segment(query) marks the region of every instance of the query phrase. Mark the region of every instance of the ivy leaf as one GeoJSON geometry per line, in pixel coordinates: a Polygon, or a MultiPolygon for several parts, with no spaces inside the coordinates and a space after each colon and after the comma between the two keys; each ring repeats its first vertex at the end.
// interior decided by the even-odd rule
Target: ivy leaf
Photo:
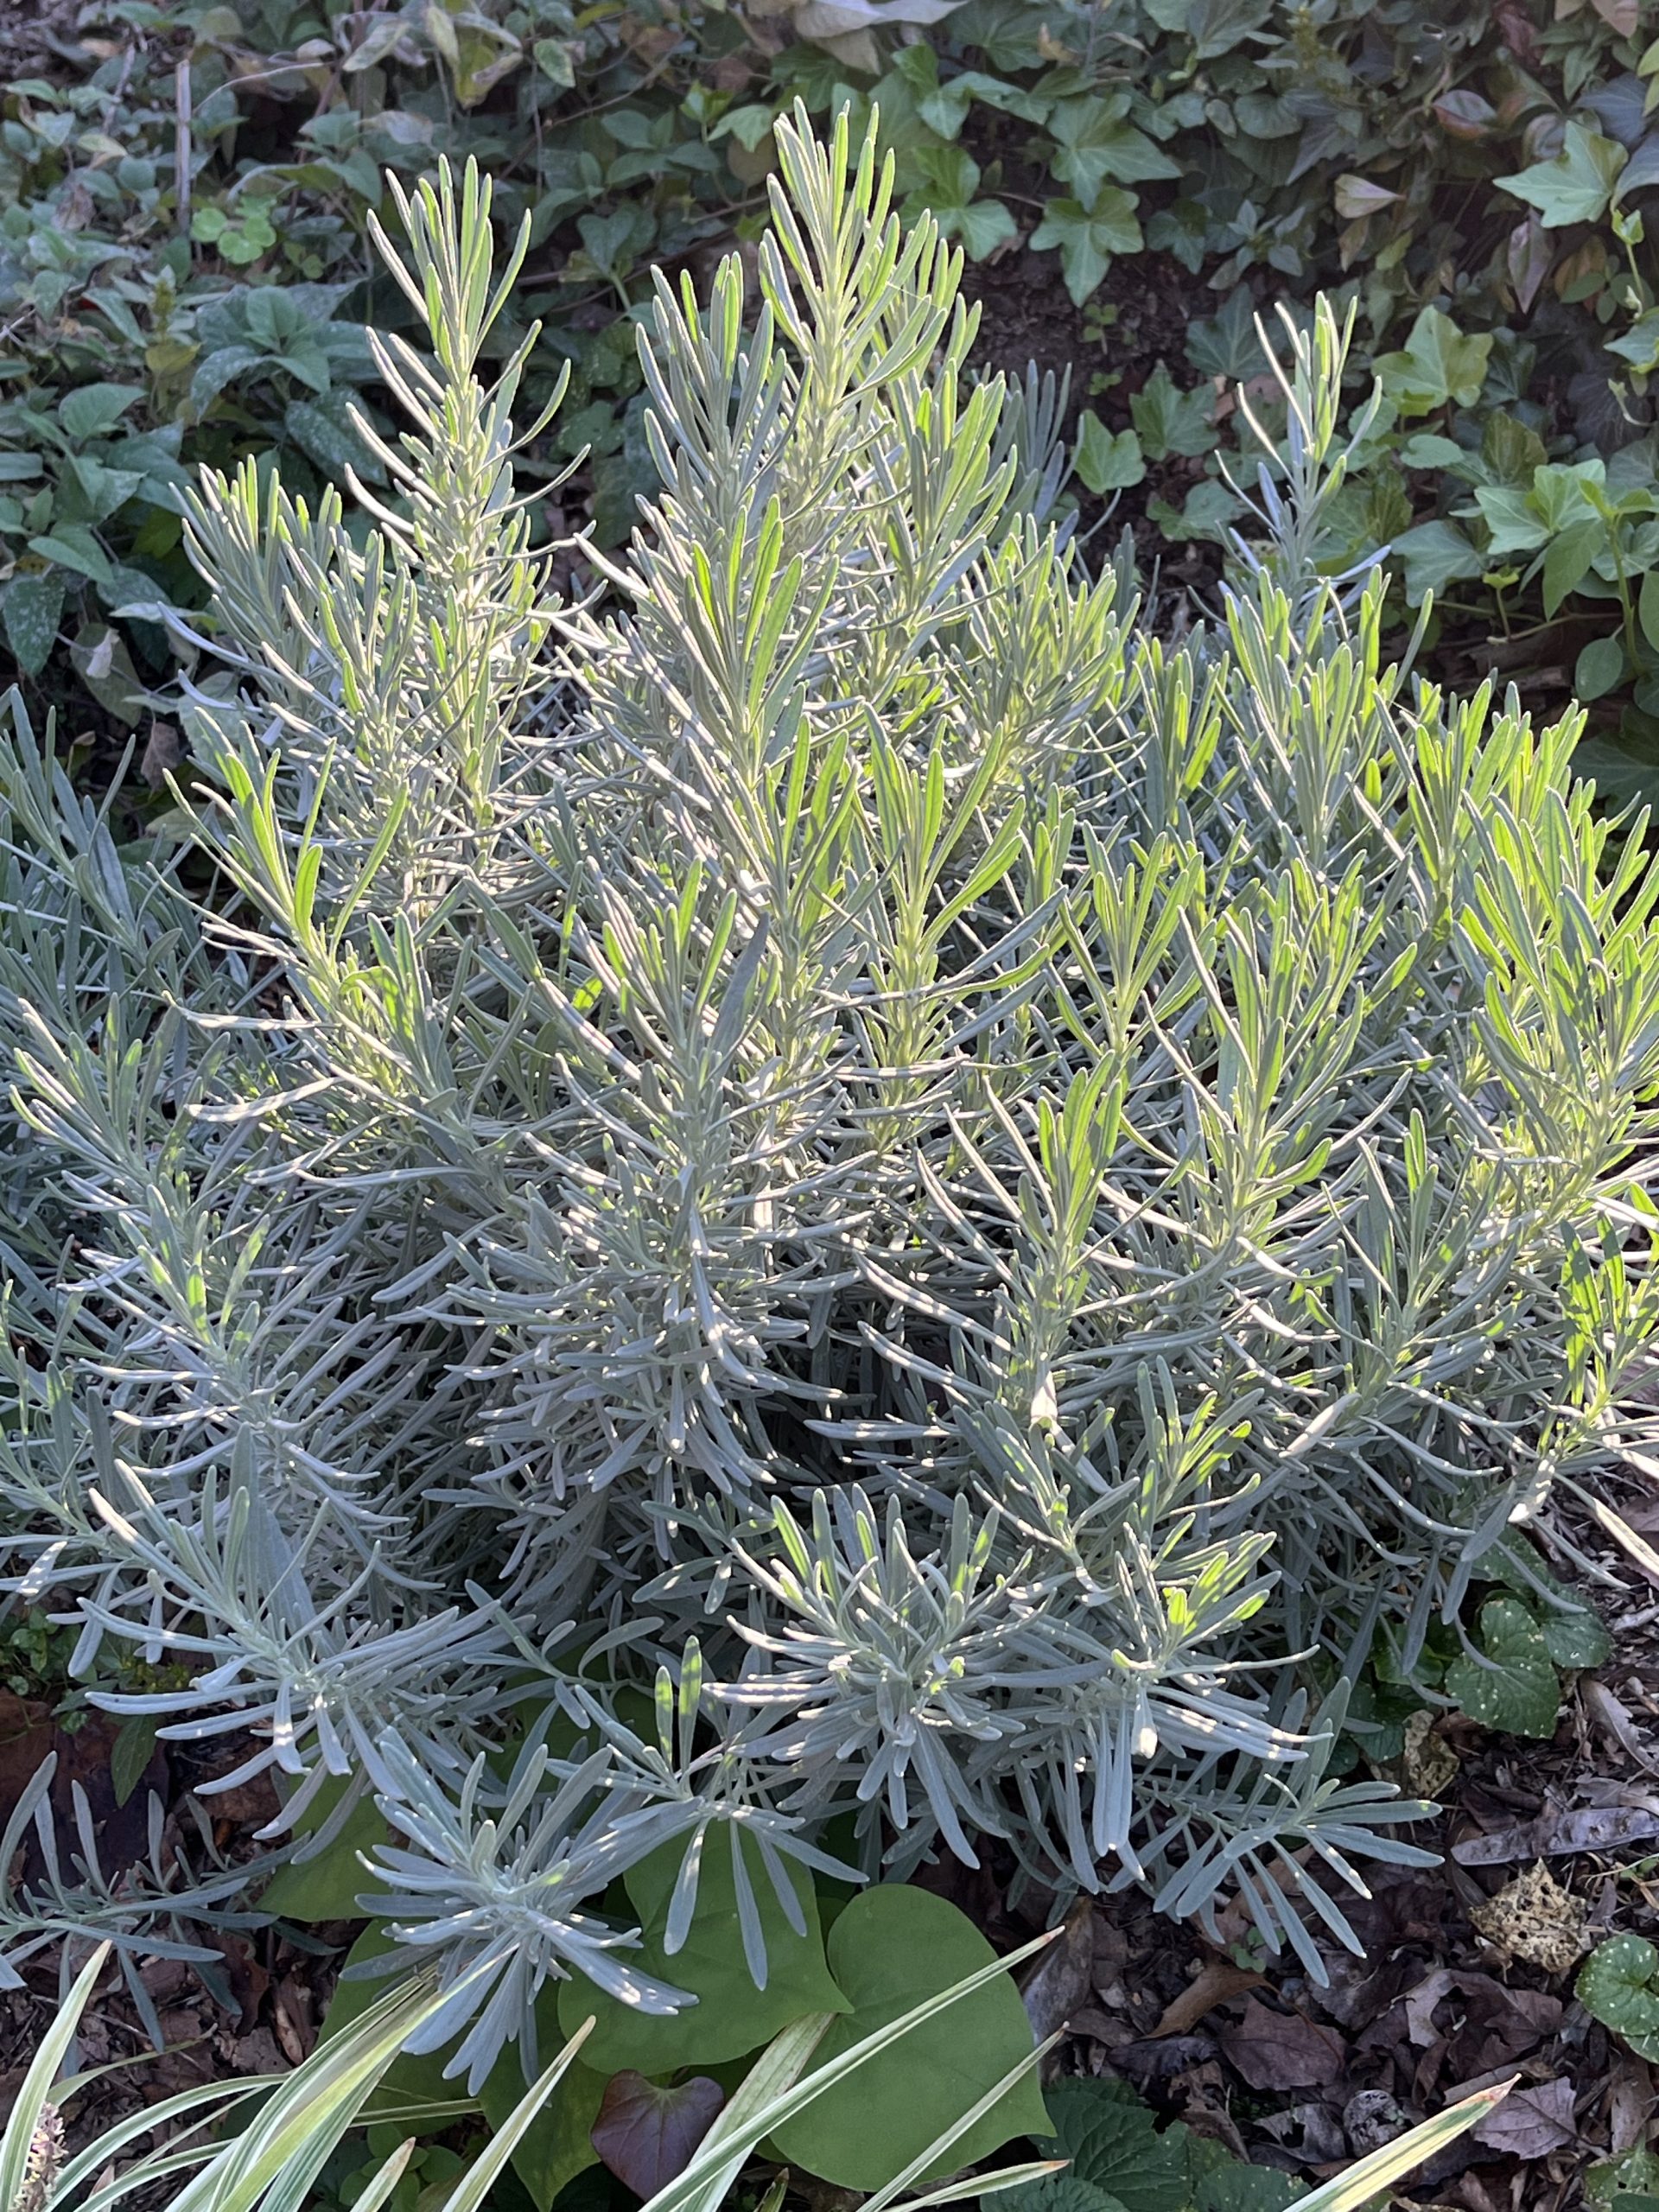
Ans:
{"type": "Polygon", "coordinates": [[[1531,165],[1522,171],[1494,179],[1497,187],[1538,209],[1541,224],[1551,228],[1599,220],[1605,213],[1629,156],[1618,142],[1572,121],[1566,125],[1562,151],[1552,160],[1531,165]]]}
{"type": "Polygon", "coordinates": [[[1147,515],[1173,543],[1204,538],[1225,543],[1227,528],[1245,512],[1241,500],[1220,480],[1206,478],[1193,485],[1179,509],[1166,499],[1154,499],[1147,502],[1147,515]]]}
{"type": "Polygon", "coordinates": [[[50,569],[39,573],[26,573],[14,576],[0,601],[0,615],[12,653],[21,672],[29,677],[39,674],[51,654],[59,630],[66,592],[65,579],[60,570],[50,569]]]}
{"type": "MultiPolygon", "coordinates": [[[[1033,2048],[1031,2026],[1014,1983],[1002,1975],[900,2037],[879,2064],[861,2067],[788,2120],[774,2138],[779,2158],[841,2188],[876,2190],[957,2121],[1033,2048]]],[[[942,1897],[906,1884],[887,1883],[855,1896],[842,1910],[829,1936],[828,1966],[854,2010],[831,2024],[816,2056],[819,2063],[838,2056],[866,2036],[993,1962],[992,1948],[967,1916],[942,1897]]],[[[961,2138],[925,2178],[976,2163],[1014,2136],[1046,2134],[1050,2122],[1033,2076],[1027,2075],[961,2138]]]]}
{"type": "Polygon", "coordinates": [[[1069,2172],[1020,2184],[997,2193],[1004,2201],[998,2212],[1128,2212],[1122,2200],[1105,2192],[1095,2184],[1069,2172]]]}
{"type": "Polygon", "coordinates": [[[1160,361],[1141,391],[1130,397],[1130,410],[1146,457],[1156,462],[1173,454],[1193,458],[1211,451],[1218,442],[1211,417],[1215,399],[1214,391],[1203,385],[1185,392],[1174,384],[1166,364],[1160,361]]]}
{"type": "Polygon", "coordinates": [[[917,149],[912,159],[924,178],[924,188],[906,202],[906,215],[912,220],[925,209],[932,213],[944,237],[959,238],[969,258],[976,261],[1018,235],[1018,227],[1007,208],[996,200],[976,200],[982,174],[979,165],[958,145],[917,149]]]}
{"type": "Polygon", "coordinates": [[[1638,316],[1628,330],[1607,342],[1607,350],[1629,362],[1638,373],[1650,373],[1659,363],[1659,308],[1649,308],[1638,316]]]}
{"type": "Polygon", "coordinates": [[[1072,2174],[1122,2201],[1126,2212],[1185,2212],[1188,2201],[1188,2162],[1183,2142],[1176,2133],[1159,2133],[1148,2109],[1103,2079],[1065,2079],[1050,2087],[1046,2095],[1053,2124],[1053,2139],[1044,2146],[1047,2155],[1069,2158],[1072,2174]]]}
{"type": "Polygon", "coordinates": [[[1452,403],[1465,407],[1473,406],[1479,397],[1493,343],[1491,334],[1464,335],[1448,317],[1432,306],[1420,311],[1402,350],[1378,356],[1373,365],[1384,395],[1405,418],[1429,413],[1452,403]]]}
{"type": "Polygon", "coordinates": [[[1091,410],[1084,410],[1079,418],[1079,436],[1073,467],[1086,488],[1097,495],[1133,486],[1144,480],[1147,469],[1139,437],[1132,428],[1114,435],[1091,410]]]}
{"type": "Polygon", "coordinates": [[[1255,304],[1248,286],[1240,284],[1232,290],[1216,315],[1189,324],[1185,343],[1185,356],[1192,366],[1205,378],[1219,376],[1232,382],[1243,381],[1259,373],[1265,365],[1255,320],[1255,304]]]}
{"type": "Polygon", "coordinates": [[[1046,201],[1044,217],[1029,241],[1034,250],[1058,248],[1068,293],[1079,307],[1097,289],[1116,255],[1140,252],[1144,238],[1135,212],[1138,203],[1135,195],[1114,187],[1102,191],[1093,209],[1087,209],[1076,199],[1064,198],[1046,201]]]}
{"type": "Polygon", "coordinates": [[[1501,1598],[1488,1601],[1480,1614],[1480,1640],[1486,1664],[1465,1653],[1455,1659],[1446,1671],[1446,1688],[1465,1713],[1486,1726],[1507,1733],[1547,1738],[1554,1735],[1560,1707],[1560,1684],[1541,1630],[1528,1609],[1515,1599],[1501,1598]]]}
{"type": "Polygon", "coordinates": [[[1055,110],[1051,127],[1059,149],[1049,157],[1049,169],[1057,181],[1071,185],[1077,199],[1086,207],[1094,207],[1102,186],[1109,181],[1122,185],[1179,177],[1182,166],[1136,127],[1111,114],[1109,107],[1096,98],[1063,101],[1055,110]]]}

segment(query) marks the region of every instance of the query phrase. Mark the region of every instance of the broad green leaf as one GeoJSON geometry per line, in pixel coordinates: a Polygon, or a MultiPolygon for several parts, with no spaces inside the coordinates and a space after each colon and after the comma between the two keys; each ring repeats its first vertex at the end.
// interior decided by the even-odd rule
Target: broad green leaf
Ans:
{"type": "Polygon", "coordinates": [[[345,395],[330,394],[325,399],[296,399],[284,410],[283,426],[290,440],[315,462],[326,477],[344,483],[346,469],[354,469],[359,478],[372,483],[385,483],[385,469],[379,458],[358,431],[346,410],[349,403],[345,395]]]}
{"type": "Polygon", "coordinates": [[[71,646],[71,662],[87,689],[115,719],[130,728],[138,721],[144,706],[143,687],[124,638],[108,624],[98,620],[82,625],[71,646]]]}
{"type": "Polygon", "coordinates": [[[138,493],[145,481],[145,471],[112,467],[83,455],[69,455],[65,461],[54,520],[60,527],[66,520],[93,525],[106,520],[138,493]]]}
{"type": "Polygon", "coordinates": [[[1165,363],[1160,361],[1141,391],[1131,396],[1130,408],[1143,453],[1154,462],[1173,454],[1192,458],[1211,452],[1218,442],[1212,418],[1216,394],[1211,387],[1200,386],[1185,392],[1176,386],[1165,363]]]}
{"type": "Polygon", "coordinates": [[[1071,2171],[997,2191],[983,2202],[995,2206],[997,2212],[1128,2212],[1122,2200],[1071,2171]]]}
{"type": "Polygon", "coordinates": [[[1433,412],[1450,404],[1471,407],[1478,398],[1494,341],[1491,334],[1466,335],[1441,311],[1429,305],[1420,311],[1402,350],[1377,356],[1373,366],[1384,395],[1406,418],[1433,412]]]}
{"type": "Polygon", "coordinates": [[[1132,428],[1114,435],[1092,410],[1084,409],[1078,418],[1079,436],[1073,466],[1078,477],[1090,492],[1099,494],[1134,486],[1144,480],[1146,469],[1139,437],[1132,428]]]}
{"type": "MultiPolygon", "coordinates": [[[[1614,635],[1591,639],[1580,652],[1575,667],[1574,690],[1580,700],[1592,702],[1617,688],[1625,677],[1628,664],[1621,636],[1614,635]]],[[[1562,1664],[1596,1664],[1596,1660],[1578,1662],[1560,1657],[1554,1646],[1559,1639],[1572,1642],[1569,1622],[1546,1624],[1543,1634],[1550,1656],[1562,1664]]],[[[1605,1656],[1604,1635],[1601,1656],[1605,1656]]]]}
{"type": "Polygon", "coordinates": [[[1629,2212],[1632,2194],[1659,2192],[1659,2152],[1640,2145],[1622,2155],[1592,2166],[1585,2176],[1584,2192],[1586,2202],[1599,2212],[1607,2212],[1607,2208],[1616,2208],[1616,2212],[1629,2212]]]}
{"type": "Polygon", "coordinates": [[[1062,198],[1047,200],[1043,218],[1029,241],[1034,250],[1058,247],[1068,292],[1079,307],[1097,289],[1116,255],[1140,252],[1145,241],[1135,213],[1136,195],[1116,188],[1107,188],[1090,210],[1075,199],[1062,198]]]}
{"type": "Polygon", "coordinates": [[[685,1846],[679,1839],[658,1847],[625,1876],[629,1896],[642,1921],[642,1944],[630,1960],[639,1971],[689,1993],[696,2001],[672,2016],[646,2016],[578,1977],[562,1985],[558,2003],[563,2031],[569,2036],[591,2013],[597,2024],[584,2050],[584,2063],[606,2075],[626,2068],[654,2076],[690,2063],[707,2067],[758,2049],[792,2020],[811,2012],[846,2012],[849,2003],[827,1966],[811,1878],[792,1860],[785,1862],[806,1932],[803,1936],[791,1928],[757,1853],[749,1847],[744,1859],[766,1948],[766,1986],[757,1988],[746,1960],[732,1853],[736,1828],[721,1827],[707,1835],[690,1931],[680,1950],[667,1952],[664,1936],[685,1846]]]}
{"type": "Polygon", "coordinates": [[[67,391],[59,402],[58,416],[67,435],[78,445],[111,435],[128,410],[145,397],[142,387],[97,382],[67,391]]]}
{"type": "MultiPolygon", "coordinates": [[[[598,2164],[590,2133],[604,2094],[606,2077],[578,2062],[573,2063],[514,2147],[512,2164],[540,2212],[547,2212],[560,2191],[580,2173],[598,2164]]],[[[480,2089],[479,2102],[492,2128],[501,2127],[525,2091],[518,2050],[511,2046],[493,2069],[480,2089]]],[[[546,1986],[536,2003],[541,2056],[544,2061],[558,2046],[560,2037],[556,1989],[546,1986]]]]}
{"type": "Polygon", "coordinates": [[[1541,1630],[1529,1610],[1516,1599],[1500,1598],[1490,1600],[1481,1608],[1479,1640],[1486,1665],[1465,1653],[1446,1669],[1446,1688],[1464,1712],[1486,1726],[1508,1733],[1542,1738],[1553,1737],[1560,1708],[1560,1684],[1541,1630]]]}
{"type": "Polygon", "coordinates": [[[1607,542],[1607,528],[1599,517],[1593,518],[1571,524],[1553,538],[1545,555],[1542,574],[1542,594],[1546,614],[1553,617],[1565,600],[1578,589],[1607,542]]]}
{"type": "Polygon", "coordinates": [[[245,344],[229,344],[214,349],[199,362],[193,377],[188,402],[194,414],[199,417],[226,386],[257,367],[270,365],[268,356],[259,347],[245,344]]]}
{"type": "Polygon", "coordinates": [[[14,575],[0,599],[0,615],[10,649],[21,672],[29,677],[39,674],[49,657],[60,627],[67,587],[61,570],[48,568],[46,571],[14,575]]]}
{"type": "Polygon", "coordinates": [[[1191,0],[1185,14],[1185,28],[1194,41],[1196,57],[1201,60],[1227,54],[1245,41],[1251,33],[1262,29],[1273,10],[1274,0],[1191,0]]]}
{"type": "MultiPolygon", "coordinates": [[[[362,1917],[359,1897],[385,1889],[363,1863],[364,1856],[390,1840],[389,1827],[372,1799],[364,1796],[353,1808],[339,1833],[321,1852],[308,1859],[290,1860],[278,1870],[259,1898],[263,1911],[302,1923],[331,1922],[362,1917]]],[[[317,1799],[310,1824],[311,1833],[320,1827],[345,1786],[344,1778],[336,1785],[325,1784],[317,1799]]]]}
{"type": "MultiPolygon", "coordinates": [[[[478,2101],[467,2095],[463,2078],[446,2079],[442,2070],[450,2053],[446,2050],[429,2053],[400,2052],[382,2078],[364,2111],[365,2122],[429,2126],[435,2123],[447,2124],[478,2109],[478,2101]]],[[[397,1986],[395,1975],[348,1979],[346,1969],[385,1957],[398,1948],[383,1923],[374,1922],[360,1935],[348,1953],[319,2033],[319,2048],[342,2033],[397,1986]]],[[[521,2063],[516,2049],[509,2048],[502,2063],[518,2074],[521,2063]]],[[[520,2078],[515,2094],[523,2092],[520,2078]]]]}
{"type": "Polygon", "coordinates": [[[1179,2133],[1160,2133],[1147,2108],[1122,2091],[1120,2085],[1091,2079],[1067,2079],[1052,2085],[1046,2094],[1054,2133],[1041,2146],[1052,2155],[1071,2159],[1071,2172],[1122,2201],[1127,2212],[1185,2212],[1188,2197],[1187,2155],[1179,2133]]]}
{"type": "Polygon", "coordinates": [[[106,582],[112,577],[112,563],[88,524],[69,522],[58,524],[52,531],[29,540],[30,552],[97,582],[106,582]]]}
{"type": "Polygon", "coordinates": [[[1629,328],[1606,341],[1607,349],[1629,362],[1638,373],[1650,373],[1659,364],[1659,308],[1649,308],[1639,315],[1629,328]]]}
{"type": "Polygon", "coordinates": [[[1605,1625],[1597,1614],[1586,1608],[1565,1613],[1546,1612],[1541,1624],[1545,1644],[1554,1662],[1562,1669],[1586,1669],[1603,1665],[1611,1654],[1611,1640],[1605,1625]]]}
{"type": "Polygon", "coordinates": [[[129,1802],[144,1774],[157,1745],[155,1717],[146,1714],[129,1715],[117,1732],[111,1751],[111,1782],[117,1806],[124,1806],[129,1802]]]}
{"type": "Polygon", "coordinates": [[[969,261],[979,261],[1019,235],[1018,226],[1007,208],[999,200],[986,198],[951,213],[944,234],[958,238],[969,261]]]}
{"type": "Polygon", "coordinates": [[[1149,499],[1147,512],[1172,542],[1179,543],[1198,539],[1226,541],[1227,528],[1245,512],[1239,499],[1219,480],[1206,477],[1193,485],[1179,509],[1162,499],[1149,499]]]}
{"type": "MultiPolygon", "coordinates": [[[[1032,2029],[1013,1980],[1001,1977],[899,2038],[881,2066],[864,2068],[831,2088],[776,2131],[775,2140],[780,2158],[840,2187],[874,2191],[924,2151],[1032,2049],[1032,2029]]],[[[820,2066],[850,2050],[864,2037],[994,1961],[991,1948],[966,1916],[943,1898],[907,1885],[885,1883],[851,1899],[831,1929],[827,1948],[830,1970],[854,2009],[831,2024],[816,2056],[820,2066]]],[[[1012,2137],[1046,2133],[1049,2120],[1035,2082],[1027,2075],[956,2144],[938,2171],[951,2171],[983,2158],[1012,2137]]]]}
{"type": "Polygon", "coordinates": [[[1197,2198],[1197,2212],[1294,2212],[1301,2195],[1300,2184],[1288,2175],[1269,2168],[1236,2164],[1205,2178],[1197,2198]]]}
{"type": "Polygon", "coordinates": [[[1567,124],[1561,152],[1551,161],[1535,163],[1523,171],[1495,178],[1496,186],[1538,209],[1541,222],[1548,228],[1599,220],[1605,213],[1628,158],[1624,146],[1578,122],[1567,124]]]}
{"type": "Polygon", "coordinates": [[[1047,163],[1056,181],[1071,186],[1075,198],[1087,208],[1095,208],[1102,187],[1108,183],[1127,185],[1178,177],[1182,167],[1141,130],[1111,113],[1109,105],[1093,96],[1059,103],[1054,111],[1051,127],[1058,145],[1047,163]]]}
{"type": "Polygon", "coordinates": [[[1255,302],[1247,285],[1236,286],[1215,315],[1189,324],[1184,346],[1189,363],[1204,377],[1221,376],[1231,382],[1243,381],[1259,373],[1265,365],[1255,318],[1255,302]]]}

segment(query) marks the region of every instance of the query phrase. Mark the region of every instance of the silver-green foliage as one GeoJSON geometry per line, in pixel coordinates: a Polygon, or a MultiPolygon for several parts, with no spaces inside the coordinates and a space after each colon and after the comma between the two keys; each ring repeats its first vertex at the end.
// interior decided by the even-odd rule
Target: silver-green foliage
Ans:
{"type": "Polygon", "coordinates": [[[1380,664],[1381,589],[1308,572],[1305,516],[1329,477],[1341,346],[1328,320],[1292,360],[1289,486],[1223,627],[1171,646],[1140,630],[1122,575],[1095,580],[1054,520],[1031,405],[964,372],[976,322],[932,224],[901,230],[873,156],[786,126],[755,302],[734,257],[703,306],[661,281],[643,344],[662,486],[601,612],[560,601],[512,478],[521,353],[480,370],[517,257],[493,276],[486,191],[443,177],[404,204],[404,276],[433,349],[376,341],[410,429],[377,449],[394,491],[311,511],[253,472],[206,482],[191,523],[222,668],[190,695],[194,764],[173,824],[125,852],[19,721],[0,766],[8,816],[0,1005],[18,1066],[4,1187],[12,1421],[0,1450],[16,1587],[79,1618],[85,1665],[107,1639],[190,1681],[110,1700],[188,1738],[251,1729],[315,1846],[368,1789],[399,1834],[380,1868],[406,1936],[440,1953],[474,2075],[524,2024],[538,1981],[574,1969],[658,2006],[597,1904],[620,1870],[672,1839],[685,1846],[667,1948],[683,1940],[702,1848],[733,1849],[751,1948],[761,1949],[755,1882],[794,1909],[785,1857],[816,1863],[840,1814],[869,1868],[1000,1843],[1051,1884],[1146,1881],[1170,1910],[1205,1915],[1230,1890],[1320,1971],[1303,1918],[1348,1934],[1333,1897],[1412,1808],[1325,1771],[1342,1698],[1309,1699],[1384,1637],[1404,1669],[1478,1575],[1528,1573],[1508,1529],[1570,1471],[1653,1426],[1624,1393],[1653,1324],[1652,1207],[1636,1176],[1659,1069],[1658,872],[1571,772],[1576,720],[1535,732],[1514,699],[1452,702],[1380,664]]]}

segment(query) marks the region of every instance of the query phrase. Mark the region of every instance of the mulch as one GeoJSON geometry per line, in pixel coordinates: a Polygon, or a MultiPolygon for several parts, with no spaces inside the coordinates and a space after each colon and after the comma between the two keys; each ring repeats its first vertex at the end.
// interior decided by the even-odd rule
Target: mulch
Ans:
{"type": "MultiPolygon", "coordinates": [[[[1410,2185],[1409,2202],[1440,2212],[1580,2212],[1589,2167],[1648,2141],[1659,2106],[1659,2078],[1575,2002],[1572,1980],[1583,1951],[1615,1930],[1659,1936],[1659,1591],[1586,1516],[1570,1535],[1596,1566],[1617,1656],[1605,1669],[1573,1680],[1552,1742],[1491,1737],[1456,1714],[1441,1717],[1414,1755],[1445,1776],[1440,1818],[1414,1836],[1444,1854],[1436,1869],[1376,1869],[1370,1897],[1349,1907],[1363,1957],[1324,1943],[1329,1980],[1322,1987],[1294,1961],[1253,1955],[1243,1913],[1224,1914],[1214,1941],[1162,1918],[1135,1891],[1077,1904],[1027,1995],[1039,2030],[1070,2022],[1055,2068],[1123,2079],[1157,2111],[1312,2184],[1459,2094],[1515,2075],[1518,2085],[1484,2127],[1450,2147],[1410,2185]]],[[[208,1936],[217,1959],[204,1978],[181,1962],[157,1959],[141,1969],[162,2037],[156,2051],[130,1996],[114,1974],[86,2019],[82,2066],[115,2065],[76,2104],[78,2137],[200,2081],[285,2070],[312,2049],[354,1926],[266,1927],[208,1936]]],[[[60,1752],[59,1805],[69,1815],[73,1782],[86,1791],[108,1870],[144,1853],[143,1786],[118,1807],[109,1777],[112,1732],[95,1715],[67,1737],[43,1708],[0,1693],[0,1816],[48,1743],[60,1752]]],[[[202,1816],[221,1858],[252,1857],[273,1802],[263,1783],[198,1800],[204,1771],[177,1749],[145,1777],[169,1802],[167,1844],[196,1838],[202,1816]]],[[[0,1998],[0,2106],[17,2082],[58,1997],[58,1962],[48,1955],[25,1969],[25,1988],[0,1998]]],[[[1012,1913],[994,1868],[970,1874],[950,1862],[924,1876],[970,1911],[999,1944],[1014,1945],[1043,1919],[1039,1897],[1012,1913]]],[[[1659,1537],[1659,1505],[1623,1501],[1629,1520],[1659,1537]]],[[[213,1771],[227,1771],[241,1754],[218,1747],[213,1771]]]]}

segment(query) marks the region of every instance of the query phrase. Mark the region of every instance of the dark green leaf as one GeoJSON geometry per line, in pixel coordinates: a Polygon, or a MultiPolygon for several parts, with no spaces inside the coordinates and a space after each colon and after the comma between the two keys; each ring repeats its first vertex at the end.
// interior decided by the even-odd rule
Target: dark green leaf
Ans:
{"type": "Polygon", "coordinates": [[[766,1944],[766,1986],[757,1988],[746,1960],[732,1855],[741,1828],[711,1830],[704,1846],[695,1911],[683,1948],[671,1954],[664,1948],[668,1913],[685,1847],[678,1840],[662,1846],[629,1872],[626,1886],[642,1922],[642,1944],[632,1960],[640,1971],[686,1993],[696,2001],[672,2016],[648,2016],[578,1978],[563,1985],[558,2015],[567,2037],[592,2014],[597,2024],[584,2050],[584,2063],[607,2075],[626,2066],[655,2075],[691,2063],[706,2067],[758,2049],[791,2021],[810,2012],[846,2011],[848,2002],[827,1967],[812,1883],[793,1861],[785,1862],[806,1934],[795,1933],[753,1846],[745,1851],[745,1866],[766,1944]]]}
{"type": "Polygon", "coordinates": [[[1611,1655],[1611,1644],[1606,1628],[1595,1613],[1585,1608],[1564,1613],[1551,1611],[1544,1614],[1541,1624],[1544,1643],[1553,1663],[1564,1669],[1585,1669],[1601,1666],[1611,1655]]]}
{"type": "Polygon", "coordinates": [[[1054,2137],[1042,2146],[1048,2155],[1069,2157],[1073,2173],[1122,2201],[1127,2212],[1186,2212],[1188,2190],[1186,2149],[1179,2132],[1159,2133],[1150,2112],[1115,2084],[1074,2077],[1053,2084],[1046,2093],[1054,2137]]]}
{"type": "Polygon", "coordinates": [[[48,569],[41,573],[25,573],[15,576],[5,588],[0,611],[9,645],[21,672],[29,677],[37,676],[49,658],[60,626],[66,591],[65,577],[60,570],[48,569]]]}
{"type": "Polygon", "coordinates": [[[146,1714],[132,1714],[124,1720],[116,1734],[111,1752],[111,1783],[117,1807],[125,1807],[140,1783],[155,1751],[156,1740],[155,1719],[146,1714]]]}
{"type": "Polygon", "coordinates": [[[1540,1629],[1527,1608],[1514,1598],[1492,1599],[1481,1609],[1479,1637],[1484,1664],[1468,1654],[1460,1655],[1446,1670],[1446,1688],[1463,1711],[1484,1726],[1508,1733],[1548,1738],[1554,1733],[1560,1700],[1560,1683],[1540,1629]]]}

